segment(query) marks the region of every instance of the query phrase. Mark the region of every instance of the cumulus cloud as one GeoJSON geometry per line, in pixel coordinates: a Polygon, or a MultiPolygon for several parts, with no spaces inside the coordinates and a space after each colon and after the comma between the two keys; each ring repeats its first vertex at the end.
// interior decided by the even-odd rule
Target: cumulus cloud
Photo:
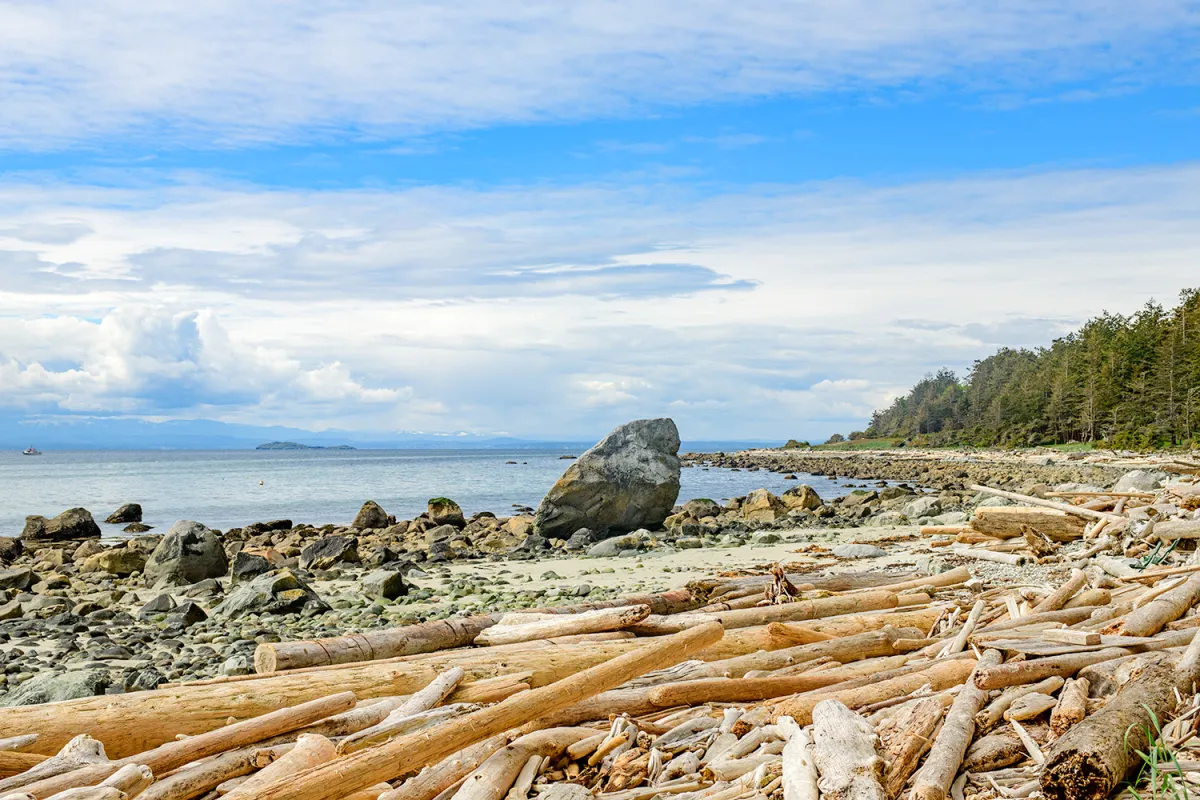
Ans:
{"type": "Polygon", "coordinates": [[[406,2],[311,0],[291,4],[112,0],[101,5],[62,0],[17,0],[0,5],[0,96],[5,97],[0,142],[41,148],[121,133],[221,145],[243,140],[290,140],[342,133],[364,136],[411,134],[517,121],[556,120],[618,114],[648,106],[832,89],[966,83],[1012,93],[1092,74],[1119,75],[1126,86],[1153,74],[1188,80],[1193,74],[1198,11],[1188,0],[1019,0],[1001,3],[930,0],[811,0],[800,5],[779,0],[695,0],[684,15],[669,0],[619,0],[552,2],[410,0],[406,2]]]}
{"type": "Polygon", "coordinates": [[[635,415],[673,414],[694,438],[818,436],[853,426],[921,375],[945,365],[962,369],[1000,345],[1039,345],[1101,309],[1130,312],[1152,296],[1168,302],[1191,278],[1200,248],[1200,165],[1161,168],[1003,173],[894,185],[839,181],[715,193],[655,185],[288,191],[212,183],[150,182],[134,187],[0,183],[0,218],[25,231],[69,219],[88,230],[82,236],[0,240],[0,397],[20,407],[372,429],[510,431],[518,435],[572,436],[596,433],[635,415]]]}

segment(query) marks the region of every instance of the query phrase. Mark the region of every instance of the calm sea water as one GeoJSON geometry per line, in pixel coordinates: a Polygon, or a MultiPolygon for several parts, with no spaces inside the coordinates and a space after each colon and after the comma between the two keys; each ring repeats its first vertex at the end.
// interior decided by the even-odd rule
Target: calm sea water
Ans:
{"type": "MultiPolygon", "coordinates": [[[[424,511],[428,497],[447,496],[456,500],[468,515],[485,509],[502,516],[512,512],[513,504],[535,506],[571,462],[559,459],[563,451],[426,450],[362,451],[104,451],[48,452],[38,458],[0,452],[0,535],[18,535],[27,514],[53,516],[72,506],[89,508],[108,536],[120,533],[120,527],[103,525],[103,518],[124,502],[142,503],[146,523],[162,529],[179,519],[194,519],[219,530],[279,518],[315,524],[350,522],[365,499],[373,499],[399,518],[410,518],[424,511]]],[[[780,492],[796,484],[776,473],[684,468],[680,502],[700,497],[722,500],[760,487],[780,492]]],[[[805,478],[824,498],[845,493],[844,484],[818,476],[805,478]]]]}

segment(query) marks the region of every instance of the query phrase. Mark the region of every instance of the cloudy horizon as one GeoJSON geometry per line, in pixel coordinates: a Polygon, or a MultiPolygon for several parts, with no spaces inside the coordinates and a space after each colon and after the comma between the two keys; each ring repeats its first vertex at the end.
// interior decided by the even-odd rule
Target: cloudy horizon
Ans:
{"type": "Polygon", "coordinates": [[[404,3],[154,4],[0,3],[0,384],[0,421],[71,419],[199,420],[311,430],[500,432],[525,438],[585,440],[633,417],[673,416],[689,440],[783,440],[849,432],[925,374],[944,366],[961,371],[999,347],[1040,347],[1104,310],[1130,314],[1151,298],[1171,305],[1181,289],[1200,285],[1200,8],[1193,2],[942,3],[696,2],[686,15],[663,3],[404,3]]]}

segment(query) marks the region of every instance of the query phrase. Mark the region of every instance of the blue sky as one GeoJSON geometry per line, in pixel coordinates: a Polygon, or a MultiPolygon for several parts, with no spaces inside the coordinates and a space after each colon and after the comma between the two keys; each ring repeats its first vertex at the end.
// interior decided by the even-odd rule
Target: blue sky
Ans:
{"type": "Polygon", "coordinates": [[[818,437],[852,428],[929,369],[963,367],[999,346],[1040,345],[1103,309],[1125,312],[1200,283],[1200,4],[1193,2],[862,0],[710,2],[371,2],[86,4],[0,1],[0,419],[200,419],[317,429],[457,431],[565,438],[593,436],[632,416],[673,415],[689,439],[818,437]]]}

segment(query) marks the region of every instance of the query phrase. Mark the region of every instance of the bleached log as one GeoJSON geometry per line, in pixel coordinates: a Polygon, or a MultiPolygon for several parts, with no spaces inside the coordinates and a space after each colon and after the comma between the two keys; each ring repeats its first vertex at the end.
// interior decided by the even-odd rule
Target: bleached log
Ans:
{"type": "Polygon", "coordinates": [[[1200,575],[1194,575],[1183,583],[1131,612],[1126,618],[1121,628],[1122,634],[1130,636],[1150,636],[1159,632],[1169,623],[1178,619],[1200,600],[1200,575]]]}
{"type": "Polygon", "coordinates": [[[246,775],[269,764],[292,748],[290,745],[265,748],[249,748],[222,754],[184,767],[157,781],[138,796],[138,800],[193,800],[206,794],[222,783],[246,775]]]}
{"type": "Polygon", "coordinates": [[[1036,692],[1047,694],[1051,694],[1063,686],[1064,678],[1057,676],[1052,676],[1033,684],[1014,686],[1006,690],[999,696],[990,702],[976,717],[976,722],[979,728],[987,730],[999,723],[1010,706],[1024,695],[1036,692]]]}
{"type": "MultiPolygon", "coordinates": [[[[944,800],[957,773],[975,732],[975,717],[987,699],[987,692],[975,686],[971,675],[947,712],[946,718],[925,762],[915,777],[912,797],[916,800],[944,800]]],[[[998,651],[988,650],[983,654],[973,672],[1000,664],[1001,655],[998,651]]]]}
{"type": "Polygon", "coordinates": [[[507,734],[501,734],[464,749],[423,770],[419,774],[407,779],[399,786],[381,796],[379,800],[432,800],[440,794],[455,786],[494,753],[506,744],[509,738],[507,734]]]}
{"type": "Polygon", "coordinates": [[[1085,586],[1087,581],[1086,575],[1081,569],[1073,569],[1068,580],[1048,595],[1032,609],[1034,613],[1058,610],[1065,606],[1070,599],[1085,586]]]}
{"type": "MultiPolygon", "coordinates": [[[[110,763],[103,743],[85,734],[79,734],[66,743],[58,753],[16,775],[0,780],[0,793],[7,792],[32,785],[43,780],[72,772],[83,766],[110,763]]],[[[97,778],[97,782],[107,776],[103,775],[97,778]]]]}
{"type": "Polygon", "coordinates": [[[524,735],[496,752],[467,777],[454,796],[454,800],[502,800],[531,756],[546,757],[558,757],[566,747],[591,735],[594,731],[583,728],[552,728],[524,735]]]}
{"type": "Polygon", "coordinates": [[[314,734],[304,734],[299,737],[295,747],[287,753],[249,778],[232,791],[224,795],[224,800],[253,800],[258,789],[282,777],[292,775],[332,760],[338,755],[333,743],[326,737],[314,734]]]}
{"type": "Polygon", "coordinates": [[[1060,693],[1058,701],[1051,714],[1050,721],[1050,728],[1055,735],[1060,736],[1087,716],[1087,704],[1089,684],[1086,678],[1077,678],[1068,681],[1060,693]]]}
{"type": "Polygon", "coordinates": [[[813,756],[814,745],[810,729],[799,726],[791,717],[783,716],[776,723],[787,740],[782,755],[782,784],[784,800],[819,800],[818,773],[813,756]]]}
{"type": "Polygon", "coordinates": [[[609,609],[601,609],[568,615],[555,615],[551,618],[520,624],[494,626],[483,631],[475,638],[474,643],[482,646],[510,644],[537,640],[560,636],[606,632],[628,628],[650,616],[650,608],[647,604],[609,609]]]}
{"type": "Polygon", "coordinates": [[[821,794],[829,800],[888,800],[881,782],[883,763],[876,752],[876,734],[871,725],[839,701],[830,699],[817,704],[812,713],[813,719],[814,760],[820,777],[818,783],[821,794]]]}
{"type": "Polygon", "coordinates": [[[925,698],[910,705],[888,723],[885,732],[881,734],[882,744],[881,752],[885,766],[883,785],[888,798],[893,799],[899,797],[906,782],[918,765],[921,758],[931,746],[934,734],[941,722],[946,708],[941,699],[925,698]]]}

